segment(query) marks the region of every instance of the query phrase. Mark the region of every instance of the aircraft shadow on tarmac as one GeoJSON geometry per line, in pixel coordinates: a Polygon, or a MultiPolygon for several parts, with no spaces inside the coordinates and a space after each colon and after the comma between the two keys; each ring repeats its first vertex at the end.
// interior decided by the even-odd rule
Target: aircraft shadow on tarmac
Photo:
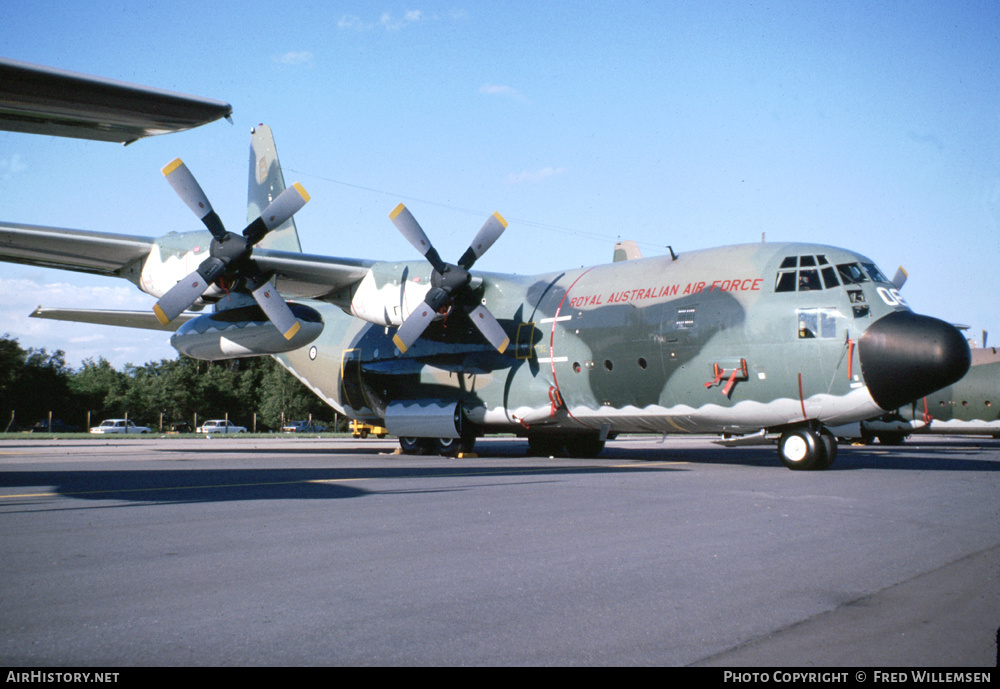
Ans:
{"type": "Polygon", "coordinates": [[[487,478],[534,479],[533,482],[558,481],[559,477],[574,473],[606,473],[670,471],[678,467],[657,467],[555,466],[549,468],[534,466],[506,466],[448,467],[443,459],[434,461],[425,467],[395,468],[391,467],[311,469],[201,469],[105,471],[37,471],[7,472],[0,474],[0,489],[6,489],[0,501],[0,511],[26,507],[40,508],[54,495],[92,501],[124,501],[130,503],[156,504],[256,500],[326,500],[362,497],[377,494],[425,492],[430,493],[470,489],[470,485],[443,485],[438,488],[400,489],[398,485],[386,490],[370,489],[356,485],[367,481],[402,480],[413,478],[487,478]]]}
{"type": "MultiPolygon", "coordinates": [[[[773,470],[776,482],[793,478],[776,463],[771,446],[728,448],[706,442],[704,446],[671,447],[669,443],[609,444],[598,460],[558,460],[547,466],[543,458],[533,458],[533,464],[511,465],[504,461],[525,456],[524,442],[511,441],[483,445],[486,452],[472,462],[433,456],[407,457],[408,466],[364,466],[363,459],[368,452],[313,445],[303,449],[240,448],[237,463],[248,456],[309,457],[311,462],[322,461],[323,455],[346,454],[363,457],[358,466],[322,468],[220,468],[42,471],[0,471],[0,489],[7,489],[0,499],[0,510],[31,505],[39,509],[53,494],[89,501],[122,501],[132,504],[153,504],[255,500],[330,500],[399,492],[445,492],[468,489],[472,486],[443,485],[439,488],[381,489],[359,485],[368,481],[438,478],[507,477],[514,480],[559,481],[561,476],[575,474],[690,471],[685,465],[724,465],[773,470]],[[607,460],[634,463],[608,465],[607,460]]],[[[841,471],[867,470],[1000,472],[1000,461],[991,459],[1000,445],[996,440],[979,438],[943,441],[919,439],[902,446],[861,446],[841,445],[834,465],[825,473],[800,472],[803,477],[841,471]],[[984,451],[989,453],[984,459],[974,456],[984,451]]],[[[385,447],[371,447],[370,455],[386,457],[385,447]]],[[[211,453],[213,461],[221,461],[216,452],[234,452],[220,447],[211,453]]]]}

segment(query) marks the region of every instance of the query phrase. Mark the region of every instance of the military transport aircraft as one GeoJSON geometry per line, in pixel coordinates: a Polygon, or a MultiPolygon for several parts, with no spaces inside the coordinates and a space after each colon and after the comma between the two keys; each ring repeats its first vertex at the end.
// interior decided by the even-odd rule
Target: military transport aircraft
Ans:
{"type": "Polygon", "coordinates": [[[413,262],[334,258],[302,253],[292,216],[309,198],[302,186],[285,187],[270,128],[260,125],[252,134],[249,177],[249,225],[241,234],[227,231],[187,166],[177,160],[162,169],[168,181],[209,230],[153,238],[0,222],[0,260],[122,277],[159,299],[153,313],[42,309],[34,316],[175,331],[170,342],[185,355],[208,360],[271,354],[331,406],[352,418],[387,427],[406,452],[467,453],[479,435],[502,432],[526,436],[533,453],[595,456],[618,433],[713,433],[778,436],[778,457],[791,469],[824,469],[835,459],[837,441],[826,428],[859,421],[896,409],[960,379],[969,367],[969,346],[959,331],[941,320],[913,313],[890,281],[868,258],[845,249],[802,243],[763,243],[678,253],[529,276],[472,271],[475,262],[499,238],[507,223],[499,214],[491,215],[456,264],[442,259],[410,211],[400,204],[389,218],[424,258],[413,262]],[[212,303],[213,312],[190,311],[212,303]]]}

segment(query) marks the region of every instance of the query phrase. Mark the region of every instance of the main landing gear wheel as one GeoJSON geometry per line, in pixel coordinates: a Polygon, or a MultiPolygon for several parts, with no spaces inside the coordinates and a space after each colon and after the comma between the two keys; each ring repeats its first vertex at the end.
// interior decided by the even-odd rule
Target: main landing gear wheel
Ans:
{"type": "Polygon", "coordinates": [[[433,439],[413,437],[399,437],[400,448],[404,454],[422,455],[431,453],[432,447],[433,439]]]}
{"type": "Polygon", "coordinates": [[[433,438],[399,437],[400,450],[405,454],[421,455],[434,454],[452,457],[456,457],[460,454],[471,452],[477,439],[473,436],[461,438],[433,438]]]}
{"type": "Polygon", "coordinates": [[[448,457],[457,457],[461,454],[467,454],[472,452],[477,438],[473,437],[453,438],[438,438],[433,440],[437,454],[448,457]]]}
{"type": "Polygon", "coordinates": [[[822,470],[828,468],[836,456],[837,446],[835,437],[824,428],[820,433],[808,428],[799,428],[785,432],[780,439],[778,450],[780,460],[788,468],[792,470],[822,470]]]}

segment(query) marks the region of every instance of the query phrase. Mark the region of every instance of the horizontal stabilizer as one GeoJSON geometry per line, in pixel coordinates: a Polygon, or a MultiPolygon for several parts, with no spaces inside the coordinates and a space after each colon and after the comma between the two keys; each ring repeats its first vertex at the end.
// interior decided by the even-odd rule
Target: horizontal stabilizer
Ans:
{"type": "Polygon", "coordinates": [[[119,310],[46,308],[39,306],[30,317],[65,321],[78,322],[172,332],[176,330],[187,321],[198,316],[200,314],[187,312],[181,314],[166,325],[162,325],[153,312],[148,310],[138,311],[119,310]]]}

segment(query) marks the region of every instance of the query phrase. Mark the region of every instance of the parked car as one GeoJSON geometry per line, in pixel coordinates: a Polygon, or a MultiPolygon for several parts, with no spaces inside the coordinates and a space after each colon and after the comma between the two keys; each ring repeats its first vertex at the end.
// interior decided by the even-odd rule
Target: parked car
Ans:
{"type": "Polygon", "coordinates": [[[118,419],[108,419],[103,421],[99,426],[91,428],[89,432],[93,434],[142,434],[151,433],[152,429],[148,427],[136,425],[132,420],[118,419]]]}
{"type": "Polygon", "coordinates": [[[62,419],[52,419],[51,424],[47,420],[40,420],[29,429],[29,432],[36,433],[45,433],[49,432],[56,433],[78,433],[83,431],[81,427],[66,424],[62,419]]]}
{"type": "Polygon", "coordinates": [[[248,430],[244,427],[235,425],[230,421],[221,419],[206,421],[203,426],[197,428],[196,432],[203,434],[224,433],[222,434],[242,433],[248,430]]]}
{"type": "Polygon", "coordinates": [[[302,421],[297,421],[287,424],[282,428],[283,432],[290,433],[320,433],[326,431],[326,426],[314,422],[310,423],[307,419],[302,421]]]}

